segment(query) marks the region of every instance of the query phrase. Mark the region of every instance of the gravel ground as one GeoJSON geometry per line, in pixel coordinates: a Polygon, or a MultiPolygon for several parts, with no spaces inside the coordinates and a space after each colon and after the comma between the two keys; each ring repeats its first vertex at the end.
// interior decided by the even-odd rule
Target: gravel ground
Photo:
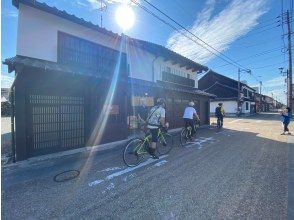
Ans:
{"type": "Polygon", "coordinates": [[[288,149],[287,136],[280,136],[281,126],[279,120],[279,116],[274,114],[264,114],[244,119],[233,118],[225,120],[225,127],[220,131],[213,127],[200,130],[197,141],[186,147],[175,147],[168,156],[151,162],[147,161],[146,165],[131,171],[124,166],[122,159],[122,149],[116,149],[110,152],[91,154],[86,158],[76,155],[29,166],[20,166],[2,170],[2,219],[41,219],[58,218],[67,219],[246,219],[287,219],[288,167],[288,149]],[[82,172],[77,179],[61,183],[55,183],[52,179],[58,173],[69,169],[77,169],[82,172]]]}

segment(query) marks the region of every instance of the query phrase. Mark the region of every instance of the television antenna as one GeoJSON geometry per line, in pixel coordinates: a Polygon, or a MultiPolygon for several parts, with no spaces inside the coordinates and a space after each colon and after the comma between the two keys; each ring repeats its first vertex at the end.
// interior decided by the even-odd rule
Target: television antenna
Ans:
{"type": "Polygon", "coordinates": [[[98,8],[98,9],[100,12],[100,26],[102,29],[103,19],[103,12],[106,11],[107,7],[107,5],[105,1],[101,0],[99,2],[100,4],[98,8]]]}

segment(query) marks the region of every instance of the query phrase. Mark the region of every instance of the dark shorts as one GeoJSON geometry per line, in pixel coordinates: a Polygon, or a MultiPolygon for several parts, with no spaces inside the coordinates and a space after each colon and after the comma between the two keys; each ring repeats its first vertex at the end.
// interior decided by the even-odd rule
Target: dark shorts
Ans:
{"type": "Polygon", "coordinates": [[[157,142],[158,140],[158,130],[160,129],[157,128],[155,129],[150,129],[151,138],[151,142],[157,142]]]}

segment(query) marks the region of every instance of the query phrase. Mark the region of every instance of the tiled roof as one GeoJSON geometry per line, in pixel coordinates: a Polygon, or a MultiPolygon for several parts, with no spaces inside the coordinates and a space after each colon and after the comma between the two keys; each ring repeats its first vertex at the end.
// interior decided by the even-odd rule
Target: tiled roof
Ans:
{"type": "Polygon", "coordinates": [[[197,95],[207,96],[213,98],[217,97],[211,93],[205,92],[196,88],[189,87],[183,86],[179,86],[181,85],[175,86],[174,84],[170,84],[165,82],[161,82],[159,81],[155,83],[156,82],[147,81],[139,79],[133,78],[129,78],[129,83],[139,86],[147,86],[156,88],[167,89],[174,91],[184,92],[197,95]]]}
{"type": "MultiPolygon", "coordinates": [[[[108,75],[103,76],[98,74],[95,72],[91,72],[89,69],[72,67],[69,65],[61,64],[49,61],[28,57],[21,56],[17,56],[12,58],[7,59],[2,63],[8,65],[9,71],[12,71],[18,68],[26,67],[42,69],[43,70],[57,71],[59,72],[68,73],[87,76],[91,76],[99,78],[103,78],[110,79],[108,75]]],[[[198,89],[180,86],[176,86],[158,82],[158,83],[137,79],[133,78],[129,78],[128,81],[129,84],[134,85],[155,88],[159,88],[168,89],[173,91],[177,91],[206,96],[213,98],[215,97],[215,95],[202,91],[198,89]]]]}
{"type": "MultiPolygon", "coordinates": [[[[12,0],[13,5],[17,8],[19,8],[19,4],[23,4],[37,9],[57,16],[75,23],[111,36],[114,36],[115,38],[122,37],[115,33],[114,33],[104,28],[102,28],[97,25],[71,14],[69,14],[65,11],[60,10],[55,7],[48,6],[46,3],[42,3],[35,0],[12,0]]],[[[157,44],[137,39],[128,37],[129,42],[134,44],[134,45],[150,52],[158,56],[159,55],[167,59],[175,61],[181,65],[185,64],[184,65],[190,68],[194,71],[201,70],[207,71],[208,67],[204,66],[193,61],[181,55],[162,46],[157,44]]]]}

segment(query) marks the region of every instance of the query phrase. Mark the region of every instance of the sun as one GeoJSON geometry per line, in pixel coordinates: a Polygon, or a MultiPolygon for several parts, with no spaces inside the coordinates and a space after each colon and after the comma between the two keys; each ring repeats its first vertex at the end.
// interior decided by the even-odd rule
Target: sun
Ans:
{"type": "Polygon", "coordinates": [[[115,15],[116,21],[118,24],[123,30],[124,31],[129,30],[134,25],[135,19],[135,15],[132,9],[132,8],[125,4],[124,4],[120,6],[119,6],[116,11],[115,15]]]}

